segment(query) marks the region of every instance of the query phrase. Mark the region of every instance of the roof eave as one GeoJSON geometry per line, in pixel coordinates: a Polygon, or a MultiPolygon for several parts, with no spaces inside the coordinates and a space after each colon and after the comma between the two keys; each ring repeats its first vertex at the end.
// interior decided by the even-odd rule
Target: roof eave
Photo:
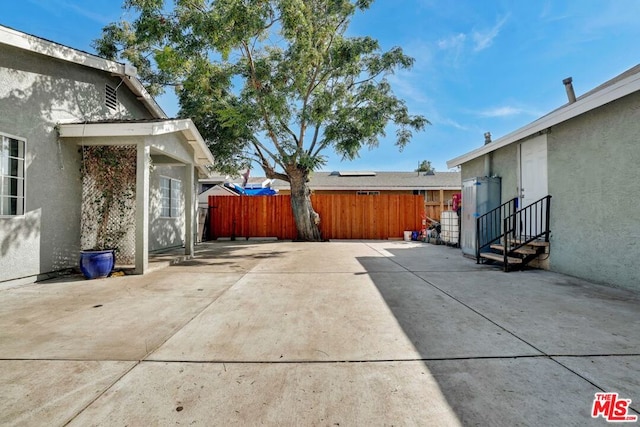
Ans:
{"type": "Polygon", "coordinates": [[[137,69],[131,65],[109,60],[31,35],[0,25],[0,43],[53,58],[107,72],[122,78],[126,85],[143,104],[154,118],[168,118],[165,113],[137,78],[137,69]]]}
{"type": "Polygon", "coordinates": [[[214,159],[204,140],[191,119],[177,119],[175,120],[166,120],[159,122],[135,122],[77,123],[59,124],[58,129],[60,138],[77,138],[104,137],[153,136],[180,132],[194,151],[194,162],[200,173],[200,177],[209,177],[211,173],[208,166],[214,163],[214,159]]]}
{"type": "Polygon", "coordinates": [[[601,90],[558,109],[545,116],[493,142],[460,156],[447,161],[447,167],[452,168],[475,159],[513,143],[546,130],[553,126],[583,114],[611,102],[640,90],[640,73],[637,73],[601,90]]]}

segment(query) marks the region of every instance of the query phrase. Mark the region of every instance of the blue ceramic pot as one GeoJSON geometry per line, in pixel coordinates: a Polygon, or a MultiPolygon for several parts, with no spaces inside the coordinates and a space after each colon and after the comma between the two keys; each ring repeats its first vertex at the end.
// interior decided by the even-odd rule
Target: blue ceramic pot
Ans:
{"type": "Polygon", "coordinates": [[[84,276],[88,279],[103,278],[108,276],[111,272],[114,266],[115,257],[114,254],[114,250],[103,250],[101,251],[81,251],[80,262],[80,268],[84,276]]]}

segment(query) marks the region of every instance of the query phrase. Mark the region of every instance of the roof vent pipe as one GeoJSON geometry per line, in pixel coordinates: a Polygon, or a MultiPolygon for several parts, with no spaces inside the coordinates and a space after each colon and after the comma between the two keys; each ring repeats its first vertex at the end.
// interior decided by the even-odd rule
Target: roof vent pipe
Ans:
{"type": "MultiPolygon", "coordinates": [[[[484,175],[488,177],[489,176],[491,176],[491,170],[492,152],[485,154],[484,159],[484,175]]],[[[492,142],[491,138],[491,134],[490,132],[486,132],[484,133],[485,141],[485,145],[486,145],[492,142]]]]}
{"type": "Polygon", "coordinates": [[[566,91],[568,99],[568,100],[570,104],[576,102],[576,98],[574,89],[572,83],[572,77],[569,77],[563,80],[563,85],[564,83],[566,91]]]}

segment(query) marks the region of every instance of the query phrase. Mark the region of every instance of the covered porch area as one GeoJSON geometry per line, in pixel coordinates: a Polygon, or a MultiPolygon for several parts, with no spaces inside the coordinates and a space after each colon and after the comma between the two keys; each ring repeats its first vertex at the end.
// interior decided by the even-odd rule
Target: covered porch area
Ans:
{"type": "Polygon", "coordinates": [[[196,184],[198,179],[210,176],[208,166],[213,163],[213,157],[196,127],[190,119],[155,119],[151,120],[124,120],[59,124],[60,140],[82,146],[135,146],[135,195],[133,229],[134,240],[133,244],[135,271],[138,275],[149,271],[149,252],[184,246],[184,255],[189,256],[193,254],[197,230],[196,214],[197,210],[196,184]]]}

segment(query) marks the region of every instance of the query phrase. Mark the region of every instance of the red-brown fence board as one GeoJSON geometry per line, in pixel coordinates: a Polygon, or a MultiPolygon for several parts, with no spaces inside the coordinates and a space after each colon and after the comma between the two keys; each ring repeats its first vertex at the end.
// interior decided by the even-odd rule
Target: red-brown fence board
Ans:
{"type": "MultiPolygon", "coordinates": [[[[326,239],[383,239],[403,237],[403,232],[409,230],[420,230],[422,226],[422,217],[425,212],[424,198],[418,195],[373,195],[313,194],[312,201],[314,208],[320,215],[322,237],[326,239]]],[[[209,196],[209,206],[210,234],[212,238],[225,237],[247,238],[252,237],[276,237],[285,241],[296,238],[296,230],[292,214],[289,194],[279,196],[209,196]]]]}

